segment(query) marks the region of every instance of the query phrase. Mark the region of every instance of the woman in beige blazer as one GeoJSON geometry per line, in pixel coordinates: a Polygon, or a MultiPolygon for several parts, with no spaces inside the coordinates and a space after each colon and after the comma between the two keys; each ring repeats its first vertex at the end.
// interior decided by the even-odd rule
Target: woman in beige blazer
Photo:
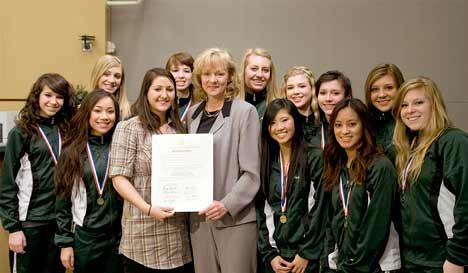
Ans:
{"type": "Polygon", "coordinates": [[[214,137],[214,199],[211,205],[198,213],[192,213],[190,221],[190,229],[195,267],[196,272],[224,273],[255,272],[256,268],[256,222],[255,209],[253,200],[260,186],[259,169],[259,135],[260,131],[257,112],[255,107],[243,101],[234,99],[238,92],[235,66],[229,53],[224,50],[214,48],[206,50],[198,56],[195,62],[193,81],[195,86],[195,94],[202,102],[195,105],[189,111],[187,115],[187,124],[189,133],[211,133],[214,137]]]}

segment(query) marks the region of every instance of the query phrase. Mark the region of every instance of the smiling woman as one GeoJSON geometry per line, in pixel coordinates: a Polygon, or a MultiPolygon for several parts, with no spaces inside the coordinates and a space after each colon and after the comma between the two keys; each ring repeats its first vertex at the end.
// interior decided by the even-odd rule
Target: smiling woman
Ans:
{"type": "Polygon", "coordinates": [[[324,73],[318,78],[315,84],[315,95],[317,99],[320,123],[320,131],[312,137],[311,142],[322,147],[322,151],[327,143],[328,136],[330,132],[329,127],[329,122],[331,114],[337,103],[346,98],[352,98],[352,89],[350,80],[341,71],[332,70],[324,73]]]}
{"type": "Polygon", "coordinates": [[[130,115],[130,105],[128,101],[125,86],[125,75],[122,63],[120,59],[115,56],[109,55],[102,55],[96,62],[91,74],[91,79],[90,84],[91,90],[96,90],[101,89],[108,92],[113,94],[117,99],[119,103],[121,114],[121,119],[126,120],[130,115]]]}
{"type": "Polygon", "coordinates": [[[391,148],[391,144],[395,125],[395,120],[392,114],[393,107],[395,98],[400,87],[403,84],[404,80],[403,76],[400,70],[396,65],[388,63],[378,65],[372,69],[369,73],[364,87],[365,91],[366,105],[367,103],[372,124],[372,130],[376,137],[376,141],[392,159],[394,158],[393,151],[391,148]]]}
{"type": "Polygon", "coordinates": [[[318,272],[319,268],[318,260],[322,249],[324,222],[325,211],[317,205],[316,196],[323,196],[321,192],[322,158],[322,152],[319,147],[308,147],[303,135],[300,115],[293,103],[285,99],[275,99],[267,106],[264,118],[262,122],[261,179],[261,189],[256,198],[256,204],[258,235],[258,246],[260,257],[266,272],[294,272],[303,273],[318,272]]]}
{"type": "Polygon", "coordinates": [[[347,98],[337,103],[330,117],[331,134],[325,147],[324,154],[325,167],[324,172],[324,183],[326,191],[331,193],[330,211],[328,221],[332,233],[326,245],[335,245],[335,251],[331,250],[328,254],[330,268],[346,273],[357,272],[371,272],[394,271],[400,269],[399,239],[392,222],[392,213],[395,209],[397,186],[397,177],[395,169],[390,161],[376,148],[374,136],[371,132],[367,108],[359,99],[347,98]]]}
{"type": "Polygon", "coordinates": [[[254,48],[252,49],[248,49],[245,53],[241,64],[240,75],[240,83],[239,98],[245,100],[256,107],[260,119],[262,120],[267,104],[277,97],[276,82],[276,73],[271,54],[266,49],[260,48],[254,48]]]}
{"type": "Polygon", "coordinates": [[[188,110],[195,102],[193,92],[192,76],[194,61],[193,57],[189,54],[184,52],[180,52],[171,56],[168,60],[166,64],[166,70],[170,71],[174,77],[176,82],[177,98],[177,103],[179,107],[179,115],[182,121],[184,121],[186,114],[188,110]]]}
{"type": "Polygon", "coordinates": [[[36,81],[31,89],[24,107],[20,112],[18,123],[9,133],[0,183],[0,214],[2,218],[3,227],[9,231],[9,247],[15,254],[15,261],[17,272],[37,272],[40,268],[46,272],[63,272],[64,268],[60,265],[59,250],[54,244],[54,234],[56,230],[55,201],[55,194],[53,184],[53,173],[61,151],[62,139],[68,135],[69,122],[76,110],[72,87],[63,77],[57,74],[46,73],[40,76],[36,81]]]}
{"type": "MultiPolygon", "coordinates": [[[[293,102],[298,109],[301,116],[301,121],[305,139],[310,143],[312,143],[313,139],[320,139],[314,136],[318,135],[320,128],[320,117],[317,100],[314,90],[315,79],[313,73],[308,68],[301,66],[296,66],[288,70],[283,77],[282,85],[279,94],[280,97],[285,98],[293,102]]],[[[318,146],[320,143],[313,143],[318,146]]]]}
{"type": "Polygon", "coordinates": [[[122,202],[112,185],[107,175],[109,164],[109,149],[113,133],[119,117],[118,103],[112,94],[102,90],[96,90],[88,95],[71,121],[72,125],[69,138],[64,142],[64,151],[55,170],[54,179],[57,194],[56,209],[58,230],[55,235],[55,244],[61,248],[61,260],[64,267],[78,273],[90,272],[117,273],[122,272],[121,258],[118,253],[118,248],[121,235],[121,226],[122,202]],[[89,255],[88,250],[92,246],[94,250],[93,255],[89,255]]]}
{"type": "Polygon", "coordinates": [[[468,265],[468,200],[468,133],[454,127],[448,116],[441,92],[434,81],[426,77],[419,77],[405,82],[401,87],[395,101],[394,115],[396,119],[395,132],[393,138],[396,150],[396,164],[400,179],[400,211],[402,219],[402,241],[404,245],[402,256],[404,263],[405,272],[446,272],[463,273],[463,265],[468,265]]]}
{"type": "Polygon", "coordinates": [[[122,238],[119,252],[124,255],[124,272],[153,272],[150,270],[164,270],[164,272],[192,272],[191,257],[187,220],[187,214],[174,212],[171,208],[151,206],[151,166],[152,134],[167,134],[184,133],[185,130],[179,118],[176,101],[177,97],[175,80],[168,70],[160,68],[154,68],[147,71],[142,81],[140,93],[132,108],[136,116],[118,124],[114,136],[111,147],[109,175],[112,179],[113,185],[124,200],[124,206],[122,220],[122,238]],[[145,232],[136,232],[138,229],[145,232]]]}
{"type": "Polygon", "coordinates": [[[198,213],[191,213],[190,218],[190,231],[196,272],[208,272],[212,273],[229,272],[239,272],[252,273],[256,271],[256,231],[254,199],[260,185],[259,174],[259,128],[258,115],[255,107],[241,100],[234,99],[238,93],[236,68],[231,56],[227,51],[216,48],[204,50],[195,61],[194,77],[195,93],[203,100],[190,109],[187,115],[187,124],[189,133],[208,133],[213,135],[214,143],[214,185],[213,203],[198,213]]]}

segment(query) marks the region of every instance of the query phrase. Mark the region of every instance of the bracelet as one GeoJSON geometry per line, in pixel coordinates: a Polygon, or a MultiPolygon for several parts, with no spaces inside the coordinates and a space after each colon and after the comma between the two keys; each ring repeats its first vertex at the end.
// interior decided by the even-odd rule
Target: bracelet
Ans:
{"type": "Polygon", "coordinates": [[[151,211],[152,207],[151,203],[148,211],[148,214],[146,215],[150,216],[151,211]]]}

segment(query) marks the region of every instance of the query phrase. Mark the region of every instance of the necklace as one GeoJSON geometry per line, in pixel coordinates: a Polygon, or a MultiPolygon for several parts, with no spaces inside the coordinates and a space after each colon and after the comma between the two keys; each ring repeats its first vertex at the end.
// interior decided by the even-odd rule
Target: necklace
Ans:
{"type": "Polygon", "coordinates": [[[203,110],[206,117],[210,118],[214,117],[217,117],[220,111],[221,110],[218,110],[213,112],[209,112],[205,109],[203,110]]]}

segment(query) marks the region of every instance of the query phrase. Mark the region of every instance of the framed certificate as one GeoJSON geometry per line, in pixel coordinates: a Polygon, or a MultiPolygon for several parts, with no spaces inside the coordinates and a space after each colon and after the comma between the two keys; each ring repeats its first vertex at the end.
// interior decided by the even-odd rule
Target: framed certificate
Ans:
{"type": "Polygon", "coordinates": [[[165,134],[165,135],[152,135],[152,162],[151,193],[151,201],[153,206],[173,207],[175,212],[194,212],[199,211],[209,206],[213,200],[213,135],[209,134],[165,134]]]}

